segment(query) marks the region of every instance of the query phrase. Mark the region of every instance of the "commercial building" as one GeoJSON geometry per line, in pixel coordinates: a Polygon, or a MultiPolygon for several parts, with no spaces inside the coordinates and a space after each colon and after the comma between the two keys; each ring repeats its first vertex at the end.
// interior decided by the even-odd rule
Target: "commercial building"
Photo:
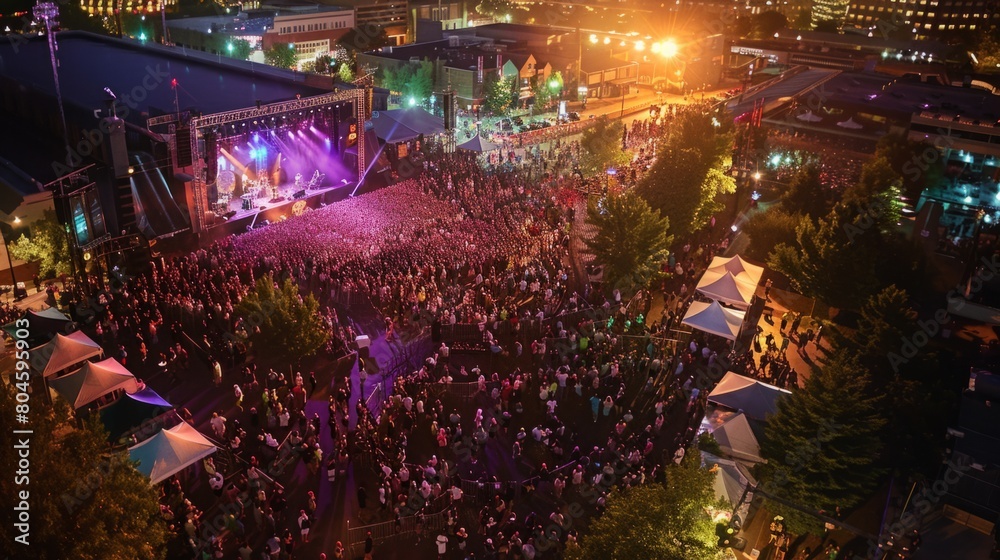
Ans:
{"type": "Polygon", "coordinates": [[[111,16],[120,11],[131,13],[158,13],[165,6],[169,11],[177,7],[177,0],[80,0],[81,7],[89,14],[96,16],[111,16]]]}
{"type": "Polygon", "coordinates": [[[415,42],[439,39],[441,31],[461,29],[469,26],[470,5],[464,0],[452,0],[445,2],[440,2],[436,0],[412,0],[407,3],[407,16],[408,42],[415,42]]]}
{"type": "Polygon", "coordinates": [[[839,29],[843,23],[848,12],[849,4],[849,0],[813,0],[811,14],[811,23],[814,28],[819,27],[825,27],[827,31],[834,29],[839,29]]]}
{"type": "Polygon", "coordinates": [[[485,85],[497,77],[518,76],[520,96],[523,101],[531,97],[531,88],[541,80],[548,80],[556,71],[562,74],[564,86],[564,98],[579,91],[584,98],[617,97],[638,81],[638,63],[609,56],[606,49],[580,44],[577,30],[550,27],[510,24],[495,24],[440,32],[442,39],[406,45],[389,47],[357,55],[359,67],[380,68],[393,68],[426,60],[434,63],[434,90],[439,91],[451,88],[457,92],[459,107],[473,109],[482,103],[485,85]]]}
{"type": "Polygon", "coordinates": [[[407,0],[319,0],[323,5],[334,6],[353,10],[355,18],[355,24],[363,34],[379,28],[384,30],[391,44],[400,45],[407,41],[407,0]]]}
{"type": "Polygon", "coordinates": [[[316,57],[330,52],[337,43],[355,24],[354,11],[337,7],[317,7],[317,11],[305,13],[283,13],[274,17],[272,26],[263,34],[261,47],[265,51],[279,44],[294,45],[300,66],[307,62],[314,61],[316,57]]]}
{"type": "Polygon", "coordinates": [[[933,37],[971,31],[987,30],[1000,24],[1000,13],[995,2],[984,0],[851,0],[845,23],[860,28],[872,28],[881,33],[912,33],[918,38],[933,37]]]}

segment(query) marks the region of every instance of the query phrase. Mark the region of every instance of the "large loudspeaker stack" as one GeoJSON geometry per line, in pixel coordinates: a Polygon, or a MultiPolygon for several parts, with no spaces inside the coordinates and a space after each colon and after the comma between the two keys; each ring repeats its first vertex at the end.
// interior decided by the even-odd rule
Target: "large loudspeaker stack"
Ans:
{"type": "Polygon", "coordinates": [[[214,182],[218,173],[218,146],[217,135],[213,133],[204,134],[206,173],[206,182],[210,184],[214,182]]]}
{"type": "Polygon", "coordinates": [[[444,125],[447,130],[453,130],[456,128],[457,118],[457,106],[455,93],[453,91],[450,91],[442,93],[442,103],[444,118],[444,125]]]}

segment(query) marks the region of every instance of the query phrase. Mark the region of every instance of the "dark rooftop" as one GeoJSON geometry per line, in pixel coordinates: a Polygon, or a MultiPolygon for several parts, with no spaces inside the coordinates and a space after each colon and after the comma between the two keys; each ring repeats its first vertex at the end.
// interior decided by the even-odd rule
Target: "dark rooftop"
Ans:
{"type": "MultiPolygon", "coordinates": [[[[83,32],[70,31],[58,33],[61,88],[65,105],[79,107],[88,112],[105,107],[109,97],[103,90],[109,87],[123,104],[128,99],[134,106],[128,120],[141,124],[140,112],[173,111],[175,91],[170,80],[177,79],[177,99],[181,108],[189,108],[208,114],[254,106],[258,100],[265,103],[294,99],[296,94],[310,97],[327,91],[304,84],[304,75],[259,64],[223,58],[201,52],[110,38],[83,32]]],[[[20,85],[47,96],[55,96],[47,42],[43,36],[20,42],[0,42],[0,77],[11,79],[20,85]]]]}

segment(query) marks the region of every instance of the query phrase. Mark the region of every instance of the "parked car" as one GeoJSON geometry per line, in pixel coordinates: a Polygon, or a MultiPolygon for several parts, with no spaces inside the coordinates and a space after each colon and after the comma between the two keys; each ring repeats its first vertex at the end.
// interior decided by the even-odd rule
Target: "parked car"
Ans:
{"type": "Polygon", "coordinates": [[[570,122],[576,122],[581,120],[580,114],[577,112],[571,112],[567,114],[567,117],[570,122]]]}

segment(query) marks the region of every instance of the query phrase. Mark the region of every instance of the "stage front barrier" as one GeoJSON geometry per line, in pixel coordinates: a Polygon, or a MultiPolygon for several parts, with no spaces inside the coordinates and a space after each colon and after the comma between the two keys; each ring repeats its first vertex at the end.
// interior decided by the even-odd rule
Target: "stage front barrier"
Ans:
{"type": "MultiPolygon", "coordinates": [[[[372,537],[377,546],[396,537],[415,533],[417,529],[418,519],[416,515],[408,515],[400,518],[400,524],[398,529],[394,520],[367,525],[353,526],[349,523],[348,532],[348,550],[353,558],[360,557],[363,553],[364,545],[368,532],[372,532],[372,537]]],[[[422,516],[423,529],[424,535],[434,535],[445,528],[447,524],[446,506],[442,511],[422,516]]]]}

